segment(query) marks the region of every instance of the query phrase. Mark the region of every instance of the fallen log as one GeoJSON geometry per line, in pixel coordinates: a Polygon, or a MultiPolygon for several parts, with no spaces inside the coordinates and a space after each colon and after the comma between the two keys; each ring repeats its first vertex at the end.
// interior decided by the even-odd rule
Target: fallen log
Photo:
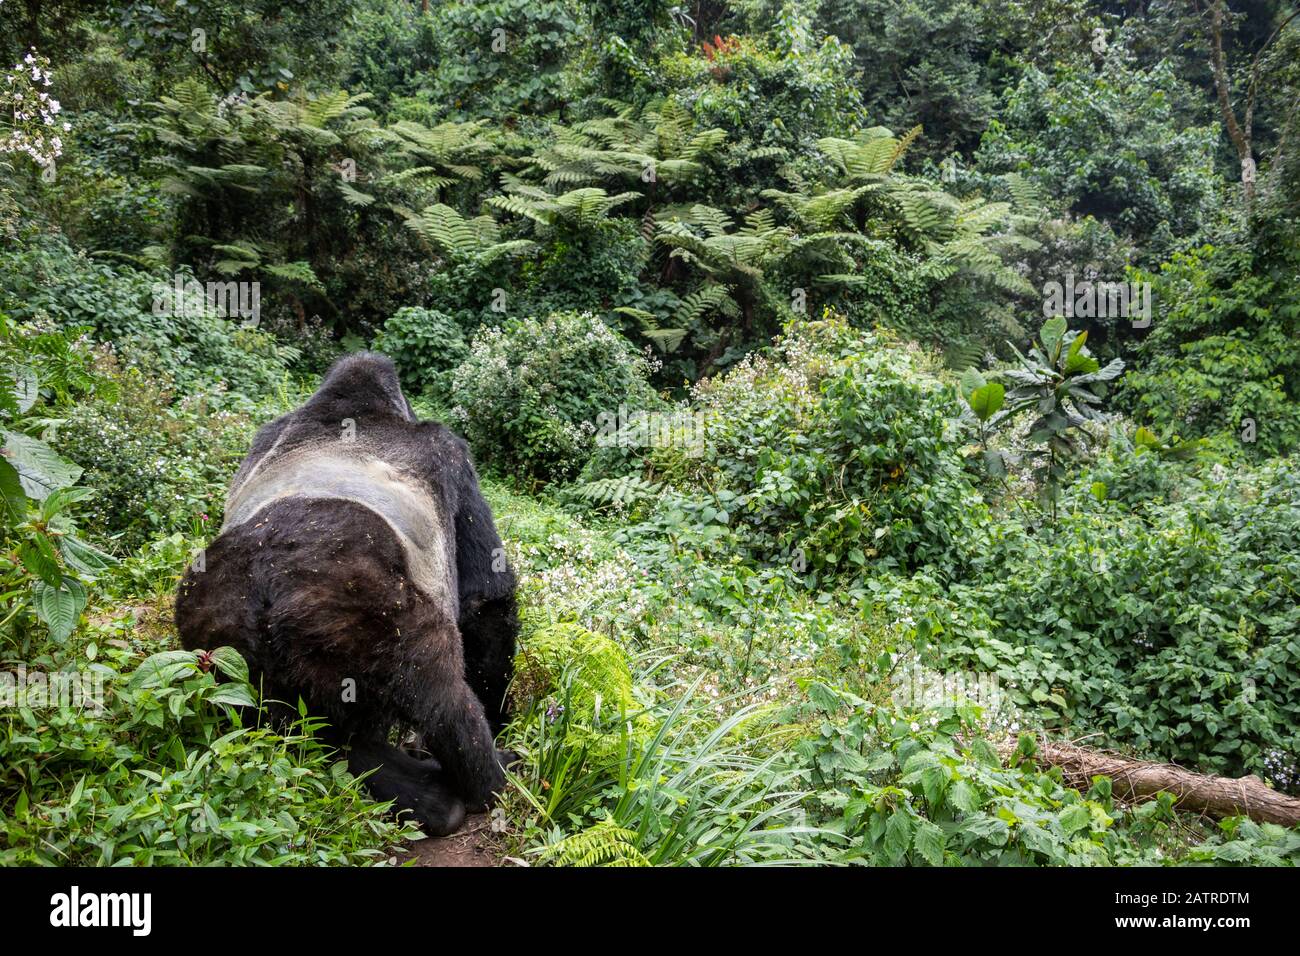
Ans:
{"type": "Polygon", "coordinates": [[[1093,776],[1106,776],[1113,781],[1112,795],[1120,801],[1133,802],[1151,799],[1163,791],[1175,796],[1179,810],[1205,813],[1215,817],[1245,815],[1258,822],[1270,822],[1290,827],[1300,825],[1300,798],[1288,796],[1270,788],[1257,776],[1230,778],[1197,773],[1174,765],[1127,758],[1066,743],[1048,741],[1040,738],[1032,759],[1042,766],[1060,767],[1067,784],[1081,791],[1089,789],[1093,776]]]}

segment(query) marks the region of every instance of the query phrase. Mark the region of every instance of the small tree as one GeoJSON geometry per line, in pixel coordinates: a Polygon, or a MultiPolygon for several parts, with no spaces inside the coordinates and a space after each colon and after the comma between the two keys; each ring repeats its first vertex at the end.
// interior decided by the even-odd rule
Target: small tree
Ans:
{"type": "MultiPolygon", "coordinates": [[[[1085,347],[1088,332],[1072,332],[1063,317],[1054,317],[1043,324],[1036,342],[1026,357],[1009,343],[1020,365],[992,374],[1015,383],[1009,392],[997,381],[989,382],[977,370],[969,370],[962,378],[962,393],[978,423],[982,443],[986,444],[987,437],[1020,414],[1033,408],[1038,415],[1030,427],[1029,442],[1043,447],[1044,457],[1034,472],[1044,500],[1050,503],[1053,522],[1056,518],[1056,504],[1069,460],[1080,454],[1090,438],[1082,426],[1089,421],[1104,421],[1107,416],[1099,406],[1108,393],[1108,382],[1122,374],[1124,362],[1116,358],[1103,368],[1085,347]]],[[[985,448],[985,463],[991,475],[1001,478],[1006,474],[1005,454],[985,448]]]]}

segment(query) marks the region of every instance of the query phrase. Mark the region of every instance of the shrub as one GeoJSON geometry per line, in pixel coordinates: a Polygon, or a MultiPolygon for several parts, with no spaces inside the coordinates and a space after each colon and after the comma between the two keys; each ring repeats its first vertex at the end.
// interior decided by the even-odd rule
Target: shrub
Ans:
{"type": "Polygon", "coordinates": [[[1300,305],[1294,280],[1300,251],[1293,239],[1276,231],[1259,237],[1257,250],[1242,245],[1202,248],[1175,256],[1153,273],[1138,272],[1134,278],[1151,283],[1156,312],[1151,333],[1141,346],[1142,364],[1125,379],[1122,395],[1134,409],[1134,415],[1164,435],[1191,438],[1219,436],[1220,443],[1253,457],[1288,453],[1300,445],[1300,358],[1293,344],[1300,333],[1300,305]]]}
{"type": "Polygon", "coordinates": [[[103,708],[59,707],[44,713],[37,728],[14,717],[0,723],[0,787],[8,811],[0,817],[0,865],[198,865],[210,863],[288,865],[363,864],[383,861],[387,850],[413,831],[385,818],[383,805],[372,802],[333,752],[316,738],[309,720],[282,736],[258,726],[245,664],[230,648],[217,648],[206,665],[192,651],[164,651],[141,661],[131,652],[109,644],[92,670],[103,683],[103,708]],[[214,670],[221,670],[226,681],[218,684],[214,670]],[[244,725],[236,706],[250,719],[244,725]]]}
{"type": "Polygon", "coordinates": [[[176,387],[187,392],[204,390],[224,382],[231,402],[252,404],[248,396],[264,395],[282,382],[288,365],[297,357],[297,349],[278,344],[272,336],[256,328],[244,327],[193,301],[173,315],[154,315],[153,306],[159,282],[171,289],[171,282],[131,267],[104,264],[74,250],[62,237],[33,231],[20,236],[18,243],[0,245],[0,305],[16,319],[67,329],[88,327],[95,339],[112,342],[119,355],[146,369],[146,374],[170,378],[176,387]]]}
{"type": "Polygon", "coordinates": [[[563,106],[572,97],[565,58],[582,42],[580,10],[572,0],[503,0],[490,4],[458,1],[436,5],[430,30],[432,48],[427,57],[438,66],[419,74],[420,98],[434,104],[450,118],[512,115],[543,115],[563,106]]]}
{"type": "Polygon", "coordinates": [[[712,205],[742,208],[750,201],[755,190],[771,182],[772,158],[796,156],[810,163],[816,137],[846,135],[868,124],[853,76],[853,51],[834,37],[814,38],[805,18],[796,13],[767,39],[725,37],[721,46],[709,43],[664,57],[660,61],[666,86],[683,102],[688,104],[699,127],[726,129],[731,147],[725,175],[711,181],[712,205]]]}
{"type": "Polygon", "coordinates": [[[1015,86],[1007,90],[1001,118],[990,122],[975,158],[978,167],[989,172],[1021,172],[1055,197],[1062,197],[1078,216],[1094,215],[1138,242],[1146,255],[1165,255],[1215,224],[1223,202],[1214,164],[1218,130],[1212,125],[1193,126],[1177,114],[1177,103],[1190,92],[1171,61],[1161,61],[1147,68],[1135,67],[1117,44],[1099,70],[1062,65],[1049,74],[1028,66],[1015,86]]]}
{"type": "Polygon", "coordinates": [[[810,686],[809,703],[803,706],[819,726],[819,732],[794,746],[821,798],[813,808],[846,842],[845,858],[875,865],[1112,865],[1125,840],[1111,828],[1124,814],[1110,806],[1109,792],[1083,795],[1062,785],[1054,775],[1039,772],[1017,752],[1008,765],[981,734],[980,715],[975,706],[942,707],[916,713],[877,707],[851,694],[818,684],[810,686]]]}
{"type": "Polygon", "coordinates": [[[80,539],[74,516],[78,505],[94,493],[78,483],[83,470],[62,457],[35,433],[69,408],[74,399],[110,393],[111,385],[91,373],[91,355],[83,340],[72,341],[66,335],[16,328],[8,316],[0,312],[0,590],[5,596],[5,614],[0,623],[0,648],[11,642],[25,652],[35,640],[63,643],[75,628],[88,599],[87,586],[112,560],[80,539]]]}
{"type": "MultiPolygon", "coordinates": [[[[1078,486],[1066,500],[1059,523],[1009,540],[996,559],[1001,572],[996,579],[942,586],[915,580],[906,588],[926,596],[915,602],[918,634],[938,642],[948,665],[993,670],[1005,685],[1017,685],[1011,697],[1049,727],[1071,725],[1101,731],[1116,742],[1208,772],[1231,775],[1253,772],[1292,792],[1300,788],[1300,612],[1293,597],[1300,566],[1300,489],[1291,460],[1231,476],[1218,468],[1202,482],[1184,482],[1173,501],[1152,500],[1132,509],[1078,486]]],[[[881,592],[880,600],[912,603],[901,594],[881,592]]]]}
{"type": "Polygon", "coordinates": [[[468,350],[459,325],[454,318],[440,311],[415,307],[407,307],[399,310],[386,321],[375,343],[375,348],[391,357],[397,366],[405,389],[410,392],[421,393],[432,390],[436,394],[444,394],[449,385],[450,373],[468,357],[468,350]]]}
{"type": "Polygon", "coordinates": [[[972,534],[987,517],[987,510],[963,468],[960,424],[949,417],[956,412],[956,390],[936,377],[933,363],[917,347],[904,345],[884,332],[858,332],[829,312],[825,321],[790,325],[771,357],[749,357],[728,374],[696,387],[696,411],[704,416],[708,452],[698,459],[690,483],[712,489],[708,500],[716,521],[731,527],[752,561],[784,563],[808,572],[812,583],[843,573],[860,574],[870,567],[911,568],[929,564],[951,574],[970,560],[975,543],[972,534]]]}
{"type": "Polygon", "coordinates": [[[637,278],[648,256],[648,244],[640,233],[640,223],[629,219],[608,219],[558,232],[550,237],[537,261],[523,263],[521,274],[526,286],[526,295],[534,312],[541,313],[561,309],[606,312],[637,295],[637,278]]]}
{"type": "Polygon", "coordinates": [[[245,414],[215,407],[206,394],[177,398],[169,380],[152,378],[137,368],[123,367],[107,349],[98,354],[98,372],[117,385],[118,401],[88,401],[70,410],[56,432],[55,444],[61,453],[85,469],[83,482],[97,491],[95,497],[83,506],[85,529],[105,539],[115,539],[118,550],[134,551],[151,539],[176,531],[220,527],[226,487],[250,441],[253,423],[245,414]]]}
{"type": "Polygon", "coordinates": [[[597,416],[603,412],[615,413],[620,405],[643,409],[657,400],[648,383],[648,363],[627,341],[590,313],[564,312],[541,319],[529,318],[510,321],[505,327],[484,329],[475,339],[465,362],[452,374],[453,415],[483,463],[494,470],[544,482],[565,480],[576,474],[593,448],[597,416]]]}

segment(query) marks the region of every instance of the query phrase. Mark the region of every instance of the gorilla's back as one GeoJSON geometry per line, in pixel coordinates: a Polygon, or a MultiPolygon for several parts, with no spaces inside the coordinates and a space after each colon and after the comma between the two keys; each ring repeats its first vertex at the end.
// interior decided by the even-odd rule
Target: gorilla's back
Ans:
{"type": "Polygon", "coordinates": [[[421,483],[381,457],[381,450],[362,442],[346,442],[335,438],[299,445],[285,452],[273,447],[234,482],[228,496],[222,533],[253,520],[271,504],[290,498],[351,501],[367,508],[387,523],[403,547],[412,583],[443,607],[455,607],[454,558],[447,547],[449,524],[437,498],[421,483]]]}

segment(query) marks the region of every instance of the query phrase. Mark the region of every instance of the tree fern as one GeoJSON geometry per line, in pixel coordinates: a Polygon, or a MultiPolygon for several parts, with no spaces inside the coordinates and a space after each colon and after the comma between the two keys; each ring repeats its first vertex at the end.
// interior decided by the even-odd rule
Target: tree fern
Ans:
{"type": "Polygon", "coordinates": [[[470,218],[463,216],[453,208],[440,203],[427,207],[420,215],[400,208],[408,227],[442,254],[454,259],[479,255],[488,261],[504,256],[524,255],[537,247],[529,240],[499,241],[500,227],[492,217],[486,215],[470,218]]]}
{"type": "Polygon", "coordinates": [[[638,193],[628,192],[612,195],[598,187],[580,187],[558,195],[552,194],[541,188],[524,182],[514,177],[507,177],[504,185],[505,193],[487,200],[488,205],[544,225],[567,223],[582,228],[590,228],[609,216],[612,210],[618,206],[638,198],[638,193]]]}

